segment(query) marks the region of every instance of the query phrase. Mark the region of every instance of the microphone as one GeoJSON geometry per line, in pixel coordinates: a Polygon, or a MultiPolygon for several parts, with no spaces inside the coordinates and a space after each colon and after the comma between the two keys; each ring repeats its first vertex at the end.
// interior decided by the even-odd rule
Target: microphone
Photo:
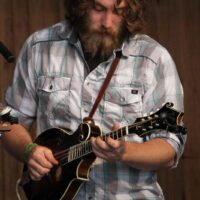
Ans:
{"type": "Polygon", "coordinates": [[[4,44],[0,41],[0,54],[2,54],[2,55],[7,61],[7,62],[11,63],[15,61],[15,59],[11,52],[10,52],[4,44]]]}

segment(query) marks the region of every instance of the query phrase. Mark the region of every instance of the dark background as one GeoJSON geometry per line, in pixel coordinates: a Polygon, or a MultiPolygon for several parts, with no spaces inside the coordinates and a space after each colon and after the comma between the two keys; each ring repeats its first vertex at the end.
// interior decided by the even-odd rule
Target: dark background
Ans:
{"type": "MultiPolygon", "coordinates": [[[[159,173],[159,181],[164,191],[167,200],[200,200],[200,190],[200,140],[198,123],[200,114],[200,110],[198,105],[200,98],[199,81],[200,71],[199,65],[200,49],[200,0],[148,0],[149,5],[147,19],[149,23],[148,30],[149,35],[153,37],[168,49],[175,61],[185,92],[185,112],[184,121],[188,129],[188,139],[184,154],[177,168],[172,170],[161,170],[159,173]]],[[[63,19],[64,12],[62,0],[0,0],[0,39],[13,53],[17,57],[20,49],[26,38],[34,31],[55,23],[63,19]]],[[[20,175],[22,165],[7,154],[0,143],[0,200],[16,200],[15,187],[16,180],[20,175]]],[[[0,102],[3,102],[4,94],[5,90],[11,81],[15,64],[9,64],[0,55],[0,102]]]]}

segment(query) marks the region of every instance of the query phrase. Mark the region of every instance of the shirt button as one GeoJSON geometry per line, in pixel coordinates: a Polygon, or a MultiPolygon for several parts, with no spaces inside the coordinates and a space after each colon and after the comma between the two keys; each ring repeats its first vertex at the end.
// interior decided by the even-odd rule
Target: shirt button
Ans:
{"type": "Polygon", "coordinates": [[[51,84],[49,87],[50,91],[51,90],[53,89],[53,85],[51,84]]]}
{"type": "Polygon", "coordinates": [[[121,102],[123,102],[125,101],[125,97],[121,97],[120,101],[121,99],[121,102]]]}

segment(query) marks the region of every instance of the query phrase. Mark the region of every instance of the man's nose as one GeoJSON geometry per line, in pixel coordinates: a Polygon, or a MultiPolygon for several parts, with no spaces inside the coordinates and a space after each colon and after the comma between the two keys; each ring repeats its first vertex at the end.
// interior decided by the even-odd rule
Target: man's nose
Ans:
{"type": "Polygon", "coordinates": [[[107,29],[111,28],[113,23],[113,15],[111,13],[107,13],[107,15],[106,13],[102,19],[102,26],[107,29]]]}

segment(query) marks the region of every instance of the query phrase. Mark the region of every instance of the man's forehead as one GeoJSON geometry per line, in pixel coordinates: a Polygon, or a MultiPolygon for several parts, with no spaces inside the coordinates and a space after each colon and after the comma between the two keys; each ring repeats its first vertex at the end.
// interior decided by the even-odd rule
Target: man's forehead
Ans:
{"type": "MultiPolygon", "coordinates": [[[[109,1],[113,1],[115,7],[118,8],[122,8],[126,6],[127,5],[126,0],[106,0],[109,1]]],[[[100,0],[92,0],[96,3],[102,4],[104,3],[100,0]]]]}

